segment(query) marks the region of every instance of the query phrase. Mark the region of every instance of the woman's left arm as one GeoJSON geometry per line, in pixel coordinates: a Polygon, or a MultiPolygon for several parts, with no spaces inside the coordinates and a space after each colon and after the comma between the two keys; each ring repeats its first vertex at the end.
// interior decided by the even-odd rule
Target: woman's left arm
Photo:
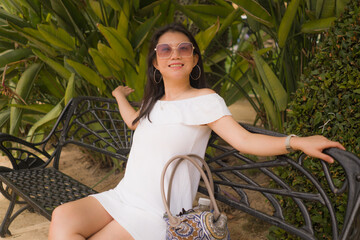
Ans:
{"type": "MultiPolygon", "coordinates": [[[[288,153],[285,142],[286,137],[277,137],[259,134],[250,133],[239,124],[230,116],[225,116],[207,125],[212,129],[212,130],[233,147],[242,153],[260,156],[271,156],[284,154],[288,153]]],[[[290,145],[292,149],[301,151],[310,156],[318,158],[330,163],[334,161],[329,155],[322,153],[323,149],[334,147],[346,150],[339,142],[332,141],[322,136],[316,135],[315,136],[303,137],[290,137],[290,145]]]]}

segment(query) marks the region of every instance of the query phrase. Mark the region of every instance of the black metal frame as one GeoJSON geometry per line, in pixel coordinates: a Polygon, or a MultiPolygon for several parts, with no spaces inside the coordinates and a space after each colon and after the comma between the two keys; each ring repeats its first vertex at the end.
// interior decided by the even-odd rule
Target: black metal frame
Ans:
{"type": "MultiPolygon", "coordinates": [[[[295,161],[286,155],[278,156],[271,160],[263,162],[255,161],[223,143],[216,134],[212,133],[207,149],[206,158],[214,175],[215,191],[216,199],[230,206],[245,212],[281,228],[303,239],[315,239],[313,224],[306,204],[310,202],[318,202],[326,207],[330,215],[329,221],[332,227],[332,239],[360,239],[360,217],[359,210],[360,200],[359,196],[360,186],[360,161],[358,157],[349,152],[333,148],[324,151],[331,156],[344,168],[346,182],[339,189],[335,187],[327,163],[321,162],[330,193],[325,191],[324,187],[317,178],[303,166],[304,153],[295,161]],[[295,189],[273,171],[278,166],[288,169],[295,169],[308,179],[316,190],[312,192],[306,192],[295,189]],[[282,196],[290,198],[295,202],[303,217],[304,226],[298,227],[293,225],[284,218],[283,209],[278,196],[282,196]],[[339,230],[331,195],[344,195],[348,196],[343,228],[339,230]],[[251,206],[248,191],[260,192],[273,207],[273,214],[266,213],[251,206]],[[270,186],[261,186],[248,171],[255,169],[265,175],[274,183],[270,186]]],[[[0,192],[11,201],[7,212],[0,228],[0,237],[10,234],[8,228],[12,221],[22,212],[27,209],[37,211],[50,220],[53,208],[64,202],[74,200],[95,192],[90,188],[63,174],[59,169],[60,154],[63,147],[67,144],[74,144],[125,162],[130,149],[133,133],[126,125],[120,117],[115,100],[95,97],[78,97],[71,100],[59,117],[49,135],[40,143],[34,144],[6,134],[0,134],[0,148],[9,159],[12,165],[12,169],[0,167],[0,192]],[[12,214],[14,205],[18,203],[25,203],[24,207],[12,214]],[[48,181],[42,176],[50,176],[48,181]],[[24,200],[19,202],[19,196],[24,200]],[[56,189],[57,194],[51,192],[56,189]]],[[[285,136],[285,135],[248,125],[240,124],[251,132],[276,136],[285,136]]],[[[198,191],[206,194],[206,189],[200,186],[198,191]]]]}
{"type": "MultiPolygon", "coordinates": [[[[301,154],[296,162],[287,155],[278,156],[274,159],[263,162],[257,162],[241,154],[234,149],[218,143],[219,137],[213,133],[208,145],[208,149],[216,149],[217,153],[215,156],[207,153],[207,162],[210,164],[211,170],[216,179],[214,181],[216,199],[249,214],[281,228],[290,233],[305,239],[316,239],[310,214],[306,206],[305,202],[317,202],[326,207],[330,215],[330,221],[332,229],[332,239],[337,240],[360,239],[359,225],[360,219],[359,209],[360,199],[360,159],[352,153],[335,148],[327,149],[324,152],[334,158],[342,167],[346,175],[346,180],[339,189],[335,187],[327,162],[320,161],[322,166],[326,180],[327,186],[332,192],[332,196],[325,190],[323,185],[319,183],[319,178],[314,176],[311,172],[302,165],[306,154],[301,154]],[[306,192],[295,189],[284,179],[282,179],[272,170],[277,167],[284,167],[289,170],[296,170],[302,173],[302,175],[308,179],[316,190],[316,192],[306,192]],[[301,213],[305,223],[302,227],[293,226],[284,219],[283,208],[277,196],[282,196],[289,197],[295,202],[301,213]],[[246,190],[256,191],[260,192],[272,206],[274,210],[272,215],[258,210],[250,206],[250,202],[246,190]],[[348,198],[346,211],[342,230],[339,232],[338,222],[335,215],[336,214],[331,197],[341,195],[346,193],[348,198]],[[244,172],[251,169],[256,169],[273,181],[274,186],[266,187],[261,186],[244,172]],[[239,164],[235,166],[231,166],[226,162],[231,157],[236,159],[239,164]],[[230,187],[234,190],[230,194],[223,190],[224,186],[230,187]]],[[[287,136],[282,134],[243,124],[241,125],[250,132],[275,136],[287,136]]],[[[206,188],[200,186],[198,191],[207,194],[206,188]]]]}

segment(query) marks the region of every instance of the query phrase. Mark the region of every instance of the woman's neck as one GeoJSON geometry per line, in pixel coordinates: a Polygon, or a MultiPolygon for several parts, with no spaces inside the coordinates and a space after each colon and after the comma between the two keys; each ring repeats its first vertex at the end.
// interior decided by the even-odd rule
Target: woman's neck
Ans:
{"type": "Polygon", "coordinates": [[[166,101],[177,100],[188,97],[187,96],[187,93],[191,90],[193,89],[190,84],[191,83],[183,84],[185,83],[179,84],[174,84],[176,83],[170,84],[165,82],[164,88],[165,86],[165,91],[164,96],[160,99],[166,101]]]}

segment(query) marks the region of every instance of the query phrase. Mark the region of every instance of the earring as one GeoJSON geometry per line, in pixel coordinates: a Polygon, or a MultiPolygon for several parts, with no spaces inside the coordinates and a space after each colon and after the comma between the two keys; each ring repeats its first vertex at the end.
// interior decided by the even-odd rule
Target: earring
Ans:
{"type": "Polygon", "coordinates": [[[201,76],[201,69],[198,64],[197,66],[196,64],[197,69],[198,67],[198,72],[199,72],[197,77],[193,77],[192,73],[191,71],[190,75],[193,80],[198,80],[201,76]]]}
{"type": "Polygon", "coordinates": [[[161,72],[160,74],[161,76],[159,80],[157,82],[156,79],[156,73],[157,69],[155,68],[154,72],[153,77],[155,84],[159,84],[161,82],[162,78],[161,72]]]}

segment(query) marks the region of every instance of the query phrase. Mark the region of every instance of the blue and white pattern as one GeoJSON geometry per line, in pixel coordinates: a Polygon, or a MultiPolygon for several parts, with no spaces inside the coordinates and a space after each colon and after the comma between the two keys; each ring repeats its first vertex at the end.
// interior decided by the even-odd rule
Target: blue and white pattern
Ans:
{"type": "Polygon", "coordinates": [[[183,213],[176,217],[179,218],[181,222],[178,226],[174,227],[170,226],[168,217],[164,216],[164,218],[167,224],[166,240],[181,240],[185,239],[190,240],[230,240],[230,235],[227,226],[227,218],[225,214],[221,214],[217,221],[214,221],[213,213],[206,211],[201,212],[197,211],[190,210],[183,213]]]}

